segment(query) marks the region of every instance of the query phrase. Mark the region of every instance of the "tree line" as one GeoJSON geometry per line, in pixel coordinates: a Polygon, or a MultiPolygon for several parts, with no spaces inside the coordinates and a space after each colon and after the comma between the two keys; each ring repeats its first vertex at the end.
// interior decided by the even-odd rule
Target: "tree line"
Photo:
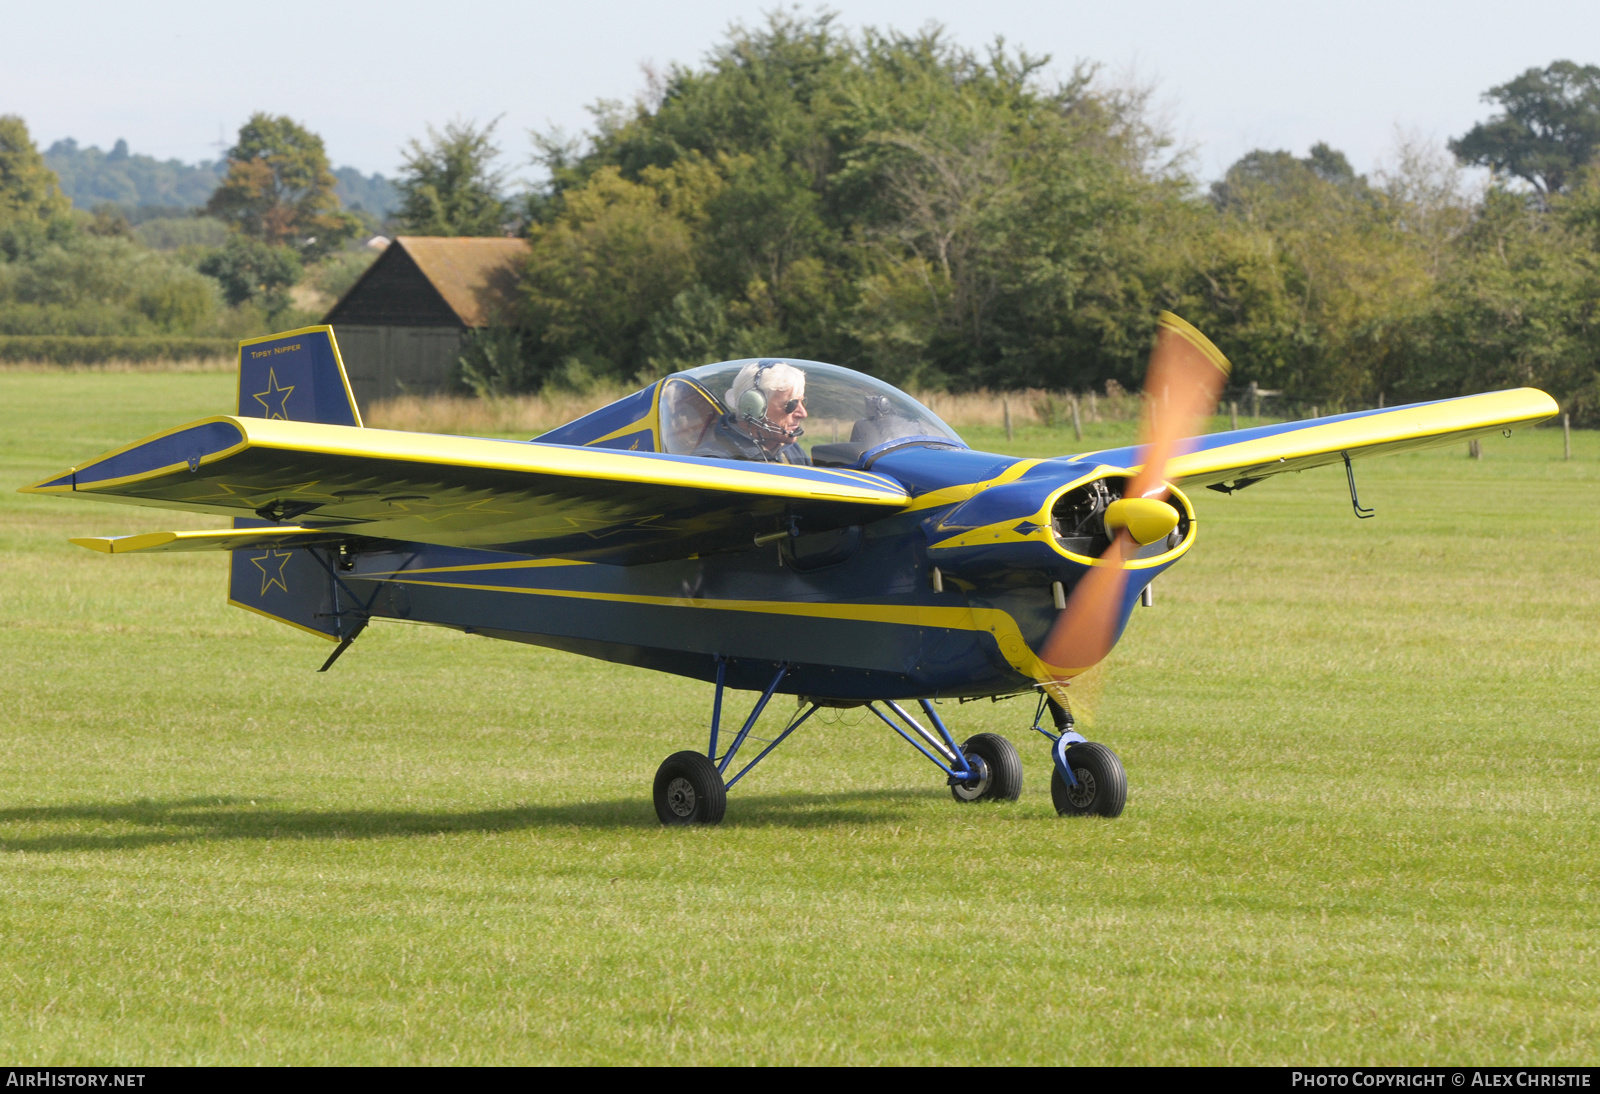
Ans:
{"type": "MultiPolygon", "coordinates": [[[[201,211],[229,167],[226,159],[188,165],[176,159],[158,160],[148,155],[133,153],[124,139],[118,139],[108,153],[95,146],[81,147],[75,139],[67,138],[56,141],[42,153],[45,164],[57,174],[62,190],[77,208],[91,210],[110,204],[135,224],[153,219],[177,219],[201,211]]],[[[374,231],[396,202],[392,183],[380,173],[366,175],[352,166],[333,168],[337,195],[344,206],[372,215],[374,231]]]]}
{"type": "MultiPolygon", "coordinates": [[[[500,162],[495,125],[457,121],[403,149],[394,227],[420,235],[523,234],[531,254],[500,325],[473,337],[463,373],[481,392],[641,381],[678,368],[752,353],[834,360],[912,387],[1103,390],[1141,379],[1156,312],[1175,310],[1207,331],[1235,363],[1235,380],[1333,410],[1524,384],[1552,391],[1580,422],[1600,424],[1600,68],[1558,60],[1484,94],[1491,116],[1439,150],[1417,142],[1369,177],[1323,143],[1300,155],[1259,149],[1207,187],[1151,117],[1138,89],[1108,87],[1082,66],[1061,80],[1046,77],[1046,58],[999,46],[972,51],[938,31],[845,33],[830,17],[781,13],[730,32],[702,62],[655,75],[634,103],[603,102],[578,140],[535,134],[535,157],[547,180],[532,191],[512,194],[500,162]],[[1468,186],[1462,167],[1489,168],[1487,184],[1468,186]]],[[[258,114],[241,130],[209,214],[230,225],[224,245],[198,249],[163,275],[174,287],[184,270],[209,282],[212,318],[200,306],[148,300],[146,276],[132,307],[153,325],[216,322],[222,312],[288,315],[287,291],[298,279],[351,280],[367,259],[351,250],[361,224],[336,197],[320,139],[288,119],[258,114]]],[[[18,269],[117,226],[61,228],[44,183],[12,183],[20,119],[0,121],[0,332],[25,323],[18,269]],[[18,212],[31,201],[41,211],[27,231],[18,212]]]]}
{"type": "Polygon", "coordinates": [[[1335,148],[1248,153],[1211,186],[1202,186],[1150,118],[1139,92],[1100,86],[1083,67],[1058,82],[1043,77],[1045,59],[1001,47],[978,53],[936,32],[843,34],[829,19],[779,15],[758,29],[734,31],[700,66],[671,69],[634,105],[603,104],[584,145],[543,137],[539,150],[551,181],[521,209],[532,252],[515,316],[525,371],[512,384],[646,377],[720,356],[780,353],[842,362],[905,385],[962,388],[1130,389],[1141,380],[1157,311],[1170,308],[1201,326],[1236,363],[1235,380],[1326,408],[1372,406],[1521,384],[1544,386],[1585,421],[1600,419],[1600,167],[1600,68],[1560,61],[1487,91],[1495,113],[1442,151],[1412,143],[1382,174],[1363,178],[1335,148]],[[1467,188],[1462,166],[1490,167],[1487,187],[1467,188]]]}

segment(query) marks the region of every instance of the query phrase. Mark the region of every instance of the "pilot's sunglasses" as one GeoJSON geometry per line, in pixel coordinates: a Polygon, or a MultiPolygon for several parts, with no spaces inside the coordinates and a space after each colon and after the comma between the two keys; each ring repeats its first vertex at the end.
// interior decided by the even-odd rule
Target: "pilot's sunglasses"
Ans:
{"type": "Polygon", "coordinates": [[[783,404],[783,414],[788,415],[793,414],[797,408],[804,406],[804,398],[792,399],[783,404]]]}

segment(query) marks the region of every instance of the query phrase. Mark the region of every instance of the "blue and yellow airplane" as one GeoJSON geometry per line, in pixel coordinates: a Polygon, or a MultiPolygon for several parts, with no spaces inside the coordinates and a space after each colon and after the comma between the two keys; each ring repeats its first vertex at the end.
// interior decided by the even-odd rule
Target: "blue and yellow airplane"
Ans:
{"type": "Polygon", "coordinates": [[[232,528],[72,540],[100,552],[224,550],[230,554],[229,602],[337,643],[323,671],[375,620],[405,620],[550,647],[715,683],[707,747],[668,756],[655,777],[654,804],[663,824],[720,822],[728,790],[821,707],[864,706],[942,771],[957,801],[1016,800],[1023,776],[1017,749],[1000,734],[979,733],[958,745],[934,701],[1035,694],[1034,729],[1051,741],[1053,800],[1060,814],[1118,815],[1126,799],[1126,775],[1113,751],[1075,732],[1067,685],[1108,653],[1150,582],[1194,546],[1198,522],[1180,483],[1231,492],[1287,471],[1437,445],[1541,421],[1559,410],[1544,392],[1521,389],[1190,437],[1215,406],[1229,363],[1196,329],[1163,313],[1148,375],[1141,445],[1043,460],[972,451],[951,428],[903,391],[843,367],[795,359],[720,362],[680,372],[528,442],[365,429],[329,327],[312,327],[241,343],[237,413],[174,427],[24,488],[31,493],[71,495],[234,517],[232,528]],[[763,710],[777,693],[800,699],[782,731],[742,767],[733,766],[763,710]],[[727,688],[759,693],[731,740],[720,725],[727,688]]]}

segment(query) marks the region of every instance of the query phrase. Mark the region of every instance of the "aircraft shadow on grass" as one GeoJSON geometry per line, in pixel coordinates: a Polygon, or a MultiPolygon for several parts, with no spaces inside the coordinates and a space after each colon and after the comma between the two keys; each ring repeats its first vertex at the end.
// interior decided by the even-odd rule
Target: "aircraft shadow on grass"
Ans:
{"type": "MultiPolygon", "coordinates": [[[[633,798],[550,806],[517,805],[485,810],[276,810],[268,799],[232,796],[118,803],[84,803],[0,809],[0,825],[79,825],[96,823],[119,826],[115,832],[74,831],[28,835],[0,835],[0,852],[48,853],[113,851],[171,844],[241,840],[360,840],[545,829],[662,829],[650,805],[633,798]]],[[[842,825],[880,825],[904,822],[907,805],[943,795],[934,788],[742,797],[740,818],[727,824],[731,828],[813,828],[842,825]]]]}

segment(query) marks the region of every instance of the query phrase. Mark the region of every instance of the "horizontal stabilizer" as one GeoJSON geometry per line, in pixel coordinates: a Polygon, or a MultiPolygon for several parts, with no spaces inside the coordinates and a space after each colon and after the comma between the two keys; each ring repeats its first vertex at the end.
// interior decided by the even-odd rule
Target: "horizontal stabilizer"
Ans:
{"type": "Polygon", "coordinates": [[[268,546],[283,548],[330,544],[350,537],[324,531],[290,525],[190,531],[167,531],[111,537],[89,537],[73,538],[69,542],[84,548],[108,554],[123,554],[135,552],[176,552],[247,549],[268,546]]]}

